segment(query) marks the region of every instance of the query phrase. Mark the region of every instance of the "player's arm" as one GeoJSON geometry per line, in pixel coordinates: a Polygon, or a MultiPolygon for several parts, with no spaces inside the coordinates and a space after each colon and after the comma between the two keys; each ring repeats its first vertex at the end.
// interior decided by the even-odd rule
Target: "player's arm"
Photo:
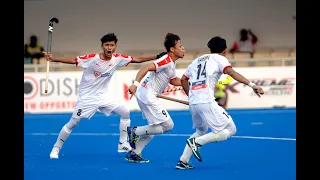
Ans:
{"type": "Polygon", "coordinates": [[[154,64],[153,63],[149,63],[151,64],[144,65],[138,72],[136,76],[135,81],[139,82],[140,84],[140,82],[145,76],[149,71],[151,71],[155,72],[156,70],[156,68],[154,64]]]}
{"type": "Polygon", "coordinates": [[[75,57],[64,57],[56,58],[58,57],[53,57],[52,54],[49,54],[45,52],[43,52],[44,56],[45,57],[47,61],[53,62],[57,62],[69,64],[75,64],[76,62],[76,61],[75,57]]]}
{"type": "Polygon", "coordinates": [[[176,77],[172,79],[170,79],[170,84],[176,86],[181,86],[181,78],[176,77]]]}
{"type": "Polygon", "coordinates": [[[250,81],[242,75],[234,70],[232,67],[227,67],[224,72],[226,74],[230,75],[231,77],[239,82],[244,84],[247,85],[251,82],[250,81]]]}
{"type": "Polygon", "coordinates": [[[167,52],[163,52],[157,55],[149,56],[144,56],[134,57],[132,61],[130,62],[133,63],[141,63],[152,60],[158,59],[162,57],[163,55],[167,54],[167,52]]]}
{"type": "Polygon", "coordinates": [[[184,91],[187,96],[189,95],[189,81],[188,83],[189,78],[185,75],[184,74],[181,78],[181,85],[184,91]]]}
{"type": "Polygon", "coordinates": [[[76,62],[75,57],[63,57],[57,58],[53,57],[51,61],[52,62],[57,62],[69,64],[76,64],[76,62]]]}
{"type": "Polygon", "coordinates": [[[251,87],[259,97],[264,94],[264,92],[262,88],[256,85],[250,81],[242,75],[234,70],[232,67],[226,67],[224,71],[224,73],[229,75],[234,79],[241,83],[242,83],[251,87]]]}
{"type": "Polygon", "coordinates": [[[152,63],[150,64],[144,65],[138,72],[135,78],[135,79],[134,83],[130,86],[126,92],[129,92],[131,94],[130,98],[131,100],[132,96],[136,93],[137,88],[141,81],[149,71],[154,71],[155,73],[156,69],[156,66],[152,63]]]}
{"type": "Polygon", "coordinates": [[[152,60],[154,60],[158,57],[155,55],[151,56],[144,56],[134,57],[132,61],[130,62],[133,63],[141,63],[152,60]]]}

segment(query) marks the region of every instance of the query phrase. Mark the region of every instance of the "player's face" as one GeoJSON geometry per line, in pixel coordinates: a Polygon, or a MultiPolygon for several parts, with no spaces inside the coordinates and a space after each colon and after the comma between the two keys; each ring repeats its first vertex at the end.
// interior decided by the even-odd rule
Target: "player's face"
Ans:
{"type": "Polygon", "coordinates": [[[115,51],[117,46],[115,42],[113,41],[110,41],[103,43],[102,46],[103,51],[107,58],[108,56],[109,58],[113,56],[112,55],[115,51]]]}
{"type": "Polygon", "coordinates": [[[176,56],[180,58],[183,58],[184,56],[185,49],[181,42],[181,40],[178,40],[174,48],[173,47],[173,52],[175,55],[176,56]]]}

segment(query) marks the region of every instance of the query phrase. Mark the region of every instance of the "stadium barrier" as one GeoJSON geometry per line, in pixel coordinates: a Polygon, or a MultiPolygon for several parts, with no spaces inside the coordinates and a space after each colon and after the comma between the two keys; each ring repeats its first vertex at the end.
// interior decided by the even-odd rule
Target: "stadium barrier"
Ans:
{"type": "MultiPolygon", "coordinates": [[[[227,86],[227,92],[229,96],[228,109],[265,108],[271,108],[276,106],[287,107],[296,107],[296,66],[280,66],[278,67],[238,67],[236,70],[244,75],[252,81],[264,88],[265,94],[262,98],[258,98],[252,91],[250,87],[238,83],[234,81],[227,86]]],[[[67,113],[72,112],[76,102],[79,84],[81,80],[82,72],[74,71],[70,72],[50,72],[49,77],[49,91],[46,95],[44,92],[46,74],[43,72],[36,73],[32,72],[24,74],[24,113],[67,113]]],[[[135,97],[130,100],[128,95],[125,91],[134,79],[138,70],[120,70],[115,72],[114,76],[111,81],[109,86],[109,90],[120,103],[126,106],[132,111],[139,110],[135,97]]],[[[189,106],[179,103],[161,99],[164,106],[169,110],[187,110],[189,106]]],[[[163,94],[167,96],[187,101],[187,97],[182,90],[163,94]]],[[[177,74],[180,78],[185,69],[177,69],[177,74]]],[[[168,88],[174,87],[169,85],[168,88]]]]}

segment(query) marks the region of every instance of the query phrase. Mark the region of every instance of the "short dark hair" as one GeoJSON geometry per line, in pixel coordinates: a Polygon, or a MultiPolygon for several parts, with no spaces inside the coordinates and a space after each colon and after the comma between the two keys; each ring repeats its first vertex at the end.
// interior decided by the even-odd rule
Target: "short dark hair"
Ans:
{"type": "Polygon", "coordinates": [[[118,40],[116,35],[113,33],[109,33],[105,35],[101,38],[101,44],[105,43],[106,42],[114,41],[116,44],[118,40]]]}
{"type": "Polygon", "coordinates": [[[209,42],[207,44],[208,48],[209,48],[211,53],[222,53],[226,48],[227,50],[226,40],[220,37],[221,36],[216,36],[212,38],[211,38],[209,42]]]}
{"type": "Polygon", "coordinates": [[[180,40],[180,37],[178,35],[171,33],[167,33],[165,38],[164,45],[168,53],[169,51],[170,53],[170,48],[175,46],[178,40],[180,40]]]}

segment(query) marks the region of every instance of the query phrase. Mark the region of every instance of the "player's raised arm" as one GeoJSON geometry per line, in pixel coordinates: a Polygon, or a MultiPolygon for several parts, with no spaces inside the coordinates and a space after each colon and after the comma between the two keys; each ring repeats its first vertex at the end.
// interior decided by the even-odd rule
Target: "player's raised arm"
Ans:
{"type": "Polygon", "coordinates": [[[152,60],[158,59],[162,57],[163,55],[167,54],[167,52],[163,52],[157,55],[148,56],[144,56],[134,57],[132,61],[130,62],[133,63],[141,63],[152,60]]]}
{"type": "Polygon", "coordinates": [[[43,52],[44,55],[47,61],[53,62],[57,62],[69,64],[76,64],[76,62],[75,57],[53,57],[52,54],[49,54],[45,52],[43,52]]]}

